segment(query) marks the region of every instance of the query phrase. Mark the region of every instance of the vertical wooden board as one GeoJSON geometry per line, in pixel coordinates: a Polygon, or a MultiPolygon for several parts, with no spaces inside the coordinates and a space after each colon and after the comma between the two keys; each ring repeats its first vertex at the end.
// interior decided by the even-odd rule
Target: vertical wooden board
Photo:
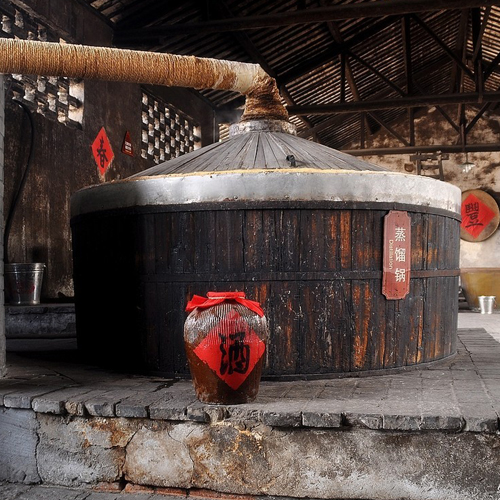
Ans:
{"type": "Polygon", "coordinates": [[[244,271],[247,273],[252,273],[257,271],[261,271],[262,265],[262,249],[264,237],[263,230],[263,215],[261,210],[247,210],[244,212],[243,229],[243,241],[244,263],[244,271]]]}
{"type": "Polygon", "coordinates": [[[141,364],[148,367],[148,371],[155,371],[159,369],[160,365],[160,358],[163,353],[160,353],[160,338],[166,334],[159,329],[159,319],[161,315],[161,307],[158,301],[158,295],[156,283],[152,282],[143,282],[139,284],[141,291],[138,310],[138,319],[136,327],[137,329],[136,335],[141,338],[141,348],[137,355],[142,357],[141,364]]]}
{"type": "MultiPolygon", "coordinates": [[[[175,366],[175,349],[178,348],[178,344],[175,340],[175,336],[180,334],[172,328],[172,314],[167,311],[165,306],[169,301],[168,293],[171,293],[171,285],[164,283],[158,283],[156,287],[156,295],[155,299],[157,306],[156,311],[154,311],[156,319],[159,349],[159,358],[158,371],[165,373],[173,373],[176,371],[175,366]]],[[[178,315],[182,317],[182,311],[178,311],[178,315]]]]}
{"type": "MultiPolygon", "coordinates": [[[[434,313],[433,323],[434,337],[434,347],[432,357],[432,359],[441,359],[444,355],[445,318],[452,308],[450,301],[450,297],[447,295],[446,278],[444,277],[435,277],[436,286],[436,307],[434,313]]],[[[458,294],[456,299],[458,303],[458,294]]]]}
{"type": "Polygon", "coordinates": [[[352,240],[352,270],[370,270],[371,258],[371,234],[373,222],[373,218],[372,211],[364,210],[352,210],[352,224],[351,228],[352,240]]]}
{"type": "MultiPolygon", "coordinates": [[[[258,302],[261,306],[264,312],[267,322],[270,336],[271,334],[271,324],[274,324],[273,318],[274,316],[274,306],[271,300],[270,293],[270,283],[259,281],[250,282],[246,281],[242,286],[247,298],[258,302]]],[[[270,344],[268,339],[264,356],[263,374],[269,374],[270,360],[270,344]]]]}
{"type": "Polygon", "coordinates": [[[456,352],[457,344],[458,313],[459,309],[458,298],[459,280],[458,276],[450,279],[450,283],[452,290],[451,295],[456,297],[457,299],[452,302],[452,310],[449,323],[448,322],[449,342],[449,354],[453,354],[456,352]]]}
{"type": "Polygon", "coordinates": [[[244,271],[244,262],[243,235],[244,213],[242,210],[231,210],[226,212],[227,214],[227,223],[229,228],[228,255],[228,268],[229,272],[238,272],[240,273],[244,271]]]}
{"type": "Polygon", "coordinates": [[[333,282],[333,296],[335,299],[335,304],[331,312],[335,329],[333,340],[334,360],[336,369],[340,371],[347,372],[351,369],[351,364],[353,340],[352,340],[355,333],[355,316],[351,300],[352,290],[352,280],[337,280],[333,282]]]}
{"type": "Polygon", "coordinates": [[[443,355],[446,356],[452,353],[453,338],[456,334],[456,321],[455,319],[458,313],[458,277],[448,277],[443,279],[444,294],[445,306],[442,311],[443,321],[443,330],[444,332],[442,341],[443,349],[443,355]]]}
{"type": "Polygon", "coordinates": [[[351,371],[359,371],[365,369],[369,364],[369,358],[368,345],[370,333],[370,319],[372,303],[370,299],[370,287],[368,281],[353,280],[351,293],[352,301],[352,308],[354,316],[354,329],[352,337],[351,358],[351,371]]]}
{"type": "Polygon", "coordinates": [[[423,264],[424,259],[423,255],[424,233],[424,232],[423,223],[424,225],[423,216],[421,213],[410,213],[411,219],[411,270],[420,270],[424,269],[423,264]]]}
{"type": "Polygon", "coordinates": [[[302,241],[300,221],[301,217],[300,212],[296,210],[278,210],[279,217],[278,234],[281,236],[276,240],[279,247],[277,250],[280,256],[278,270],[286,272],[299,270],[302,241]]]}
{"type": "Polygon", "coordinates": [[[319,271],[323,269],[323,261],[325,252],[324,247],[324,236],[322,232],[323,226],[323,211],[319,210],[304,210],[300,210],[300,237],[299,241],[300,249],[300,271],[319,271]]]}
{"type": "Polygon", "coordinates": [[[370,233],[370,247],[371,251],[370,258],[370,269],[375,270],[382,270],[383,235],[383,226],[386,213],[385,211],[372,211],[371,217],[372,219],[370,233]]]}
{"type": "Polygon", "coordinates": [[[155,255],[155,274],[161,274],[168,273],[170,269],[171,238],[170,229],[170,218],[171,214],[162,212],[154,215],[154,225],[155,231],[153,244],[154,244],[156,250],[155,255]]]}
{"type": "Polygon", "coordinates": [[[269,361],[270,367],[269,374],[290,374],[297,373],[297,369],[299,353],[300,318],[299,287],[296,282],[282,282],[272,281],[270,288],[271,301],[273,305],[273,312],[269,322],[270,332],[270,338],[269,361]]]}
{"type": "Polygon", "coordinates": [[[454,250],[451,245],[453,241],[450,241],[448,231],[447,232],[449,218],[441,216],[436,216],[437,226],[437,239],[438,243],[437,252],[437,269],[448,269],[448,263],[450,259],[450,255],[454,250]]]}
{"type": "Polygon", "coordinates": [[[381,282],[377,279],[369,280],[369,289],[365,293],[369,293],[370,307],[368,338],[368,348],[367,369],[374,370],[378,370],[383,368],[383,358],[382,353],[385,347],[385,305],[386,299],[381,293],[381,282]]]}
{"type": "Polygon", "coordinates": [[[299,367],[302,373],[319,373],[340,371],[340,364],[342,345],[341,335],[344,316],[342,300],[338,294],[334,283],[325,281],[319,282],[308,281],[301,284],[301,307],[302,311],[301,320],[302,334],[299,367]]]}
{"type": "Polygon", "coordinates": [[[384,366],[384,360],[386,336],[386,299],[381,292],[381,284],[380,280],[371,280],[370,284],[372,300],[372,308],[370,320],[370,336],[369,340],[370,348],[370,369],[382,369],[384,366]]]}
{"type": "Polygon", "coordinates": [[[196,211],[191,213],[191,220],[193,247],[190,252],[190,257],[192,264],[191,272],[202,274],[210,272],[211,268],[211,250],[213,246],[212,238],[214,233],[213,218],[211,218],[212,212],[207,210],[208,211],[196,211]]]}
{"type": "Polygon", "coordinates": [[[352,211],[346,210],[342,210],[340,213],[340,269],[344,270],[348,270],[352,269],[352,249],[351,245],[352,237],[351,231],[352,221],[352,211]]]}
{"type": "Polygon", "coordinates": [[[460,224],[457,220],[450,218],[446,218],[446,235],[447,257],[447,269],[459,269],[460,245],[460,224]]]}
{"type": "Polygon", "coordinates": [[[339,211],[334,210],[325,211],[324,225],[325,245],[324,251],[325,253],[325,270],[332,271],[340,270],[340,247],[341,239],[340,216],[339,211]]]}
{"type": "Polygon", "coordinates": [[[215,229],[216,227],[215,238],[216,243],[214,248],[215,254],[216,268],[216,272],[225,273],[230,270],[230,252],[231,230],[229,222],[229,216],[227,211],[215,211],[215,229]]]}
{"type": "Polygon", "coordinates": [[[260,249],[261,257],[262,269],[268,271],[279,271],[280,258],[278,246],[277,227],[277,219],[279,222],[279,210],[266,210],[268,209],[262,211],[263,218],[262,233],[263,237],[260,249]]]}
{"type": "Polygon", "coordinates": [[[196,235],[195,218],[195,214],[192,212],[183,212],[179,214],[180,224],[180,231],[182,235],[182,244],[179,248],[179,259],[183,266],[182,268],[182,272],[187,273],[191,273],[195,272],[195,263],[197,247],[196,235]]]}
{"type": "Polygon", "coordinates": [[[427,241],[427,270],[436,270],[438,265],[439,232],[437,216],[432,214],[428,214],[427,241]]]}
{"type": "Polygon", "coordinates": [[[193,294],[203,295],[207,292],[198,284],[192,285],[180,282],[165,283],[165,304],[162,308],[165,314],[164,323],[166,325],[170,347],[173,351],[173,371],[177,374],[185,374],[189,373],[184,344],[184,323],[187,316],[185,309],[187,302],[192,298],[193,294]]]}
{"type": "MultiPolygon", "coordinates": [[[[396,300],[395,321],[395,329],[397,346],[396,350],[397,354],[396,359],[399,366],[407,365],[408,350],[411,350],[412,327],[411,314],[411,299],[413,290],[410,290],[410,292],[404,299],[396,300]]],[[[410,285],[411,288],[412,283],[410,285]]]]}
{"type": "Polygon", "coordinates": [[[398,347],[397,336],[395,321],[396,311],[396,300],[386,300],[385,307],[386,322],[385,327],[384,363],[384,368],[392,368],[396,366],[397,350],[398,347]]]}
{"type": "Polygon", "coordinates": [[[423,357],[422,361],[425,362],[432,361],[435,353],[436,325],[436,315],[439,313],[438,304],[436,303],[438,291],[437,286],[437,278],[427,278],[426,281],[424,305],[424,318],[423,341],[423,357]]]}
{"type": "Polygon", "coordinates": [[[134,227],[135,229],[134,241],[136,250],[136,269],[139,274],[150,275],[155,274],[156,261],[154,241],[155,241],[155,235],[154,216],[150,214],[145,214],[143,215],[134,217],[135,221],[134,227]]]}
{"type": "Polygon", "coordinates": [[[424,303],[423,294],[423,285],[421,279],[413,279],[411,282],[411,293],[407,299],[409,301],[408,308],[408,321],[410,330],[405,351],[404,364],[407,365],[413,365],[418,363],[421,359],[421,353],[420,351],[422,344],[423,314],[424,303]]]}

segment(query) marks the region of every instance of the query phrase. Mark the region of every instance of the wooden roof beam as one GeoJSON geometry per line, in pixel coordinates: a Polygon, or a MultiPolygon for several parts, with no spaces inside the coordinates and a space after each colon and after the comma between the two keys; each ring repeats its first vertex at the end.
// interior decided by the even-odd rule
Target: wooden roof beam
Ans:
{"type": "MultiPolygon", "coordinates": [[[[317,115],[348,114],[364,112],[369,112],[377,110],[416,107],[427,107],[454,104],[481,104],[481,94],[474,92],[471,93],[437,94],[433,95],[417,95],[391,99],[370,100],[318,105],[310,105],[290,106],[286,108],[290,115],[317,115]]],[[[500,91],[495,91],[491,92],[484,92],[482,95],[483,102],[500,102],[500,91]]]]}
{"type": "Polygon", "coordinates": [[[444,51],[462,70],[466,75],[470,77],[472,81],[475,81],[475,76],[472,72],[456,54],[451,50],[431,28],[421,19],[416,15],[412,14],[412,19],[414,19],[423,29],[444,51]]]}
{"type": "Polygon", "coordinates": [[[483,144],[474,144],[466,145],[465,148],[461,145],[431,145],[409,146],[389,148],[378,148],[360,149],[340,150],[344,153],[354,156],[370,156],[375,155],[382,156],[400,154],[429,153],[441,152],[444,153],[461,153],[466,152],[470,153],[479,152],[496,152],[500,150],[500,143],[485,143],[483,144]]]}
{"type": "Polygon", "coordinates": [[[398,0],[376,0],[371,2],[343,4],[268,14],[229,18],[195,23],[169,24],[161,26],[120,30],[116,31],[116,43],[122,43],[136,39],[153,38],[178,34],[200,34],[215,33],[305,24],[312,24],[349,19],[370,18],[434,11],[463,9],[495,5],[497,0],[406,0],[402,2],[398,0]]]}
{"type": "Polygon", "coordinates": [[[348,40],[342,43],[335,42],[326,50],[309,59],[304,63],[284,73],[280,74],[279,78],[281,84],[287,84],[305,75],[338,58],[340,54],[367,40],[389,26],[398,21],[399,16],[390,16],[359,32],[348,40]]]}

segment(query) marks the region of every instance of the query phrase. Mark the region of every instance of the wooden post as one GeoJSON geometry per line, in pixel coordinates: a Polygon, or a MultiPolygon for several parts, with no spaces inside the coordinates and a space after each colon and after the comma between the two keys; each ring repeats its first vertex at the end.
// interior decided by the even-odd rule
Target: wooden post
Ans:
{"type": "MultiPolygon", "coordinates": [[[[0,378],[6,376],[6,346],[5,323],[4,288],[3,256],[4,252],[3,227],[3,222],[0,224],[0,253],[1,257],[0,260],[1,264],[0,273],[0,378]]],[[[0,188],[0,192],[3,193],[4,171],[4,160],[5,110],[5,95],[4,76],[0,74],[0,188]]],[[[3,194],[0,196],[0,210],[1,220],[3,221],[3,194]]]]}

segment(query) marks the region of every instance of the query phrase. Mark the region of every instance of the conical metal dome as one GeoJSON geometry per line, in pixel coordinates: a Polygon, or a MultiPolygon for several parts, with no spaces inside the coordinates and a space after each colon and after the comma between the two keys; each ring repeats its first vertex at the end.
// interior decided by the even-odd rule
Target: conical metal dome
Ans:
{"type": "Polygon", "coordinates": [[[363,171],[368,170],[384,171],[388,169],[358,159],[322,145],[295,136],[295,127],[288,122],[273,120],[256,120],[236,124],[231,127],[230,138],[226,141],[211,145],[174,159],[170,160],[132,176],[136,177],[179,174],[187,174],[206,171],[215,172],[257,169],[277,169],[304,168],[363,171]]]}

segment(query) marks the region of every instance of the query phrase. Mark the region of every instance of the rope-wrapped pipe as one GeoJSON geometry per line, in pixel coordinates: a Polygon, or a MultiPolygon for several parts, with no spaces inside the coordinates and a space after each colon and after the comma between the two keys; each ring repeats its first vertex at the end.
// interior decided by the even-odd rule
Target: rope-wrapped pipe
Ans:
{"type": "MultiPolygon", "coordinates": [[[[74,78],[176,86],[203,89],[228,90],[251,96],[266,95],[269,102],[265,104],[267,118],[287,119],[288,115],[280,100],[275,81],[256,64],[153,52],[89,46],[0,38],[0,73],[10,73],[53,76],[64,76],[74,78]],[[274,97],[270,100],[269,95],[270,88],[274,97]]],[[[262,111],[255,112],[247,106],[245,119],[256,118],[262,111]]]]}

